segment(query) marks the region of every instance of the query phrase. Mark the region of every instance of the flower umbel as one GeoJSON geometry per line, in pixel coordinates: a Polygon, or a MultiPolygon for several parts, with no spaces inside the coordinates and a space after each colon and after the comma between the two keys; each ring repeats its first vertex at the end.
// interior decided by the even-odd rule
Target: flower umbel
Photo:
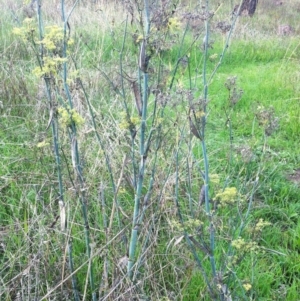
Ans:
{"type": "Polygon", "coordinates": [[[216,194],[216,198],[220,203],[221,206],[232,205],[236,203],[238,195],[237,189],[234,187],[226,187],[224,191],[220,191],[220,192],[216,194]]]}
{"type": "Polygon", "coordinates": [[[249,283],[244,283],[243,286],[246,291],[249,291],[252,287],[253,286],[249,283]]]}
{"type": "Polygon", "coordinates": [[[30,41],[34,40],[35,27],[34,20],[34,19],[29,18],[25,18],[23,21],[23,26],[21,27],[17,27],[13,28],[12,33],[20,37],[24,42],[26,41],[30,41]]]}
{"type": "Polygon", "coordinates": [[[178,18],[176,17],[171,17],[173,18],[169,18],[168,23],[168,27],[169,31],[174,32],[174,31],[178,31],[180,28],[181,24],[178,18]]]}
{"type": "Polygon", "coordinates": [[[67,109],[63,107],[59,107],[58,109],[58,113],[60,118],[60,122],[62,123],[64,127],[68,127],[72,125],[73,122],[76,126],[79,126],[83,124],[84,122],[84,118],[74,109],[67,109]]]}
{"type": "Polygon", "coordinates": [[[259,220],[256,224],[254,228],[254,232],[261,232],[263,229],[264,228],[267,226],[273,225],[272,224],[272,223],[262,220],[264,219],[259,219],[259,220]]]}
{"type": "Polygon", "coordinates": [[[49,145],[49,144],[50,143],[45,140],[44,140],[40,142],[36,145],[38,148],[42,148],[49,145]]]}
{"type": "Polygon", "coordinates": [[[42,41],[39,42],[39,43],[44,45],[44,46],[47,50],[52,51],[57,50],[60,46],[61,48],[62,42],[64,37],[63,28],[60,27],[56,25],[52,26],[50,26],[46,27],[47,34],[46,32],[45,36],[42,41]]]}
{"type": "Polygon", "coordinates": [[[140,120],[138,117],[128,117],[125,111],[121,113],[122,120],[119,125],[120,128],[123,129],[134,129],[137,124],[139,124],[140,120]]]}
{"type": "Polygon", "coordinates": [[[67,60],[66,58],[54,57],[50,57],[46,56],[43,60],[43,66],[41,67],[37,67],[33,69],[32,73],[38,77],[46,76],[47,77],[56,76],[58,71],[60,68],[63,62],[66,62],[67,60]]]}
{"type": "Polygon", "coordinates": [[[243,238],[239,238],[237,239],[232,241],[232,245],[235,249],[246,252],[257,251],[257,250],[259,247],[256,242],[252,241],[246,242],[243,238]]]}

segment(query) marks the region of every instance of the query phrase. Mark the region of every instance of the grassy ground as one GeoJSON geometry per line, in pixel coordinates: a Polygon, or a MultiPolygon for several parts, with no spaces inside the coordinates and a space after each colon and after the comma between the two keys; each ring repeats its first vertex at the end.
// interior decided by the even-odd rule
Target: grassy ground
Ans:
{"type": "MultiPolygon", "coordinates": [[[[212,205],[216,244],[215,255],[219,274],[214,278],[205,248],[209,241],[209,224],[206,213],[199,203],[199,196],[202,185],[203,155],[200,140],[190,133],[188,120],[189,98],[192,93],[195,105],[201,105],[203,90],[202,79],[203,57],[202,41],[204,22],[192,20],[183,41],[183,34],[186,22],[182,12],[196,11],[193,1],[183,1],[177,13],[180,27],[154,33],[151,38],[162,50],[151,58],[149,68],[150,86],[148,128],[153,118],[155,131],[147,160],[147,166],[142,193],[144,201],[152,181],[150,203],[139,231],[137,254],[136,281],[132,283],[126,276],[126,269],[136,187],[131,183],[138,172],[139,158],[139,117],[135,104],[136,97],[130,79],[137,78],[139,46],[135,44],[141,31],[137,9],[130,15],[126,24],[126,13],[130,7],[120,9],[120,5],[80,2],[70,19],[71,36],[75,43],[70,46],[69,69],[71,74],[77,68],[83,87],[75,79],[69,84],[74,108],[86,121],[76,132],[85,186],[78,188],[80,180],[73,168],[74,156],[69,130],[60,124],[57,132],[68,225],[66,230],[61,229],[62,212],[59,206],[59,186],[50,121],[62,119],[56,114],[52,118],[43,80],[34,76],[32,71],[38,64],[31,44],[12,34],[13,28],[21,26],[27,12],[19,1],[0,3],[4,7],[0,43],[0,155],[0,300],[76,300],[75,286],[81,300],[93,300],[88,277],[92,265],[98,300],[217,300],[225,286],[234,300],[299,300],[300,287],[299,266],[300,232],[299,216],[300,154],[298,144],[300,132],[299,86],[300,32],[298,17],[300,7],[297,1],[284,1],[280,7],[269,0],[259,4],[254,17],[239,17],[223,62],[209,83],[206,140],[210,168],[212,205]],[[220,206],[217,195],[227,187],[236,187],[239,193],[237,206],[220,206]],[[137,132],[137,138],[133,142],[124,113],[124,103],[127,107],[137,132]],[[211,295],[195,257],[199,258],[218,296],[211,295]],[[82,216],[82,190],[87,204],[89,228],[82,216]],[[277,32],[280,25],[291,25],[292,33],[282,36],[277,32]],[[189,65],[181,64],[173,78],[178,58],[188,55],[189,65]],[[241,237],[251,245],[233,248],[231,243],[241,237]],[[87,228],[90,234],[91,257],[87,255],[85,236],[87,228]],[[184,234],[191,238],[197,255],[193,255],[184,234]],[[257,229],[260,219],[272,225],[257,229]],[[88,109],[87,98],[91,104],[95,127],[88,109]],[[76,269],[76,285],[71,280],[70,274],[76,269]],[[161,91],[160,98],[155,98],[155,88],[161,91]],[[157,151],[154,142],[161,141],[157,151]],[[113,190],[111,176],[117,189],[113,190]],[[181,211],[183,223],[177,216],[181,211]],[[120,77],[120,63],[124,72],[120,77]]],[[[219,7],[213,0],[210,7],[217,12],[211,22],[211,46],[208,50],[207,70],[209,77],[217,65],[226,38],[217,27],[218,21],[230,22],[231,4],[225,3],[219,7]]],[[[57,7],[59,3],[42,5],[45,26],[61,23],[57,7]]],[[[67,94],[58,81],[53,86],[54,105],[58,106],[67,94]]],[[[71,1],[67,2],[67,9],[71,8],[71,1]]],[[[231,300],[228,294],[222,300],[231,300]]]]}

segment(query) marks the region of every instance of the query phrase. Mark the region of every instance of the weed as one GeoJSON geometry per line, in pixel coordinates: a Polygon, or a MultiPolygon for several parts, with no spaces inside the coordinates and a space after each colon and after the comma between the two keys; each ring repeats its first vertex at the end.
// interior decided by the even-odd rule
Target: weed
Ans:
{"type": "Polygon", "coordinates": [[[1,3],[4,8],[0,41],[1,58],[0,111],[0,151],[2,155],[0,166],[0,300],[279,300],[297,300],[299,283],[299,237],[298,206],[299,184],[297,173],[299,166],[298,77],[299,43],[294,35],[299,31],[295,14],[298,3],[290,0],[290,9],[285,3],[280,15],[278,8],[269,1],[258,3],[256,14],[232,19],[233,3],[225,2],[220,5],[214,0],[203,6],[193,1],[115,1],[108,4],[103,1],[60,1],[58,8],[51,2],[36,1],[23,8],[19,3],[1,3]],[[277,37],[277,27],[288,22],[294,29],[290,36],[277,37]]]}

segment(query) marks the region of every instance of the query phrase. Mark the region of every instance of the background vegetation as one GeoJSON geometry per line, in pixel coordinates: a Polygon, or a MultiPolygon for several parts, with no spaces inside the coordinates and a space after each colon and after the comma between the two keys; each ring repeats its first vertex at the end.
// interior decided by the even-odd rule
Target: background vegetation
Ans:
{"type": "Polygon", "coordinates": [[[148,10],[150,25],[148,33],[143,1],[42,1],[39,12],[38,2],[1,1],[0,74],[0,300],[299,300],[300,288],[299,263],[300,235],[299,210],[300,153],[299,149],[300,123],[299,89],[300,29],[299,21],[300,5],[297,0],[277,1],[260,1],[254,17],[244,16],[235,19],[233,1],[209,1],[209,8],[205,1],[153,1],[148,10]],[[145,56],[141,59],[143,42],[147,42],[145,56]],[[149,64],[145,68],[145,57],[149,55],[149,64]],[[210,36],[203,40],[207,29],[210,36]]]}

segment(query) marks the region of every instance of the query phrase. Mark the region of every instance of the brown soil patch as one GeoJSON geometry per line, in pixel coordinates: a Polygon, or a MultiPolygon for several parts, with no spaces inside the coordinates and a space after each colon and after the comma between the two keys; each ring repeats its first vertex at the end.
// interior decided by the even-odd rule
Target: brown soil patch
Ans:
{"type": "Polygon", "coordinates": [[[300,185],[300,168],[295,170],[294,171],[294,172],[287,177],[288,179],[289,180],[296,184],[300,185]]]}

